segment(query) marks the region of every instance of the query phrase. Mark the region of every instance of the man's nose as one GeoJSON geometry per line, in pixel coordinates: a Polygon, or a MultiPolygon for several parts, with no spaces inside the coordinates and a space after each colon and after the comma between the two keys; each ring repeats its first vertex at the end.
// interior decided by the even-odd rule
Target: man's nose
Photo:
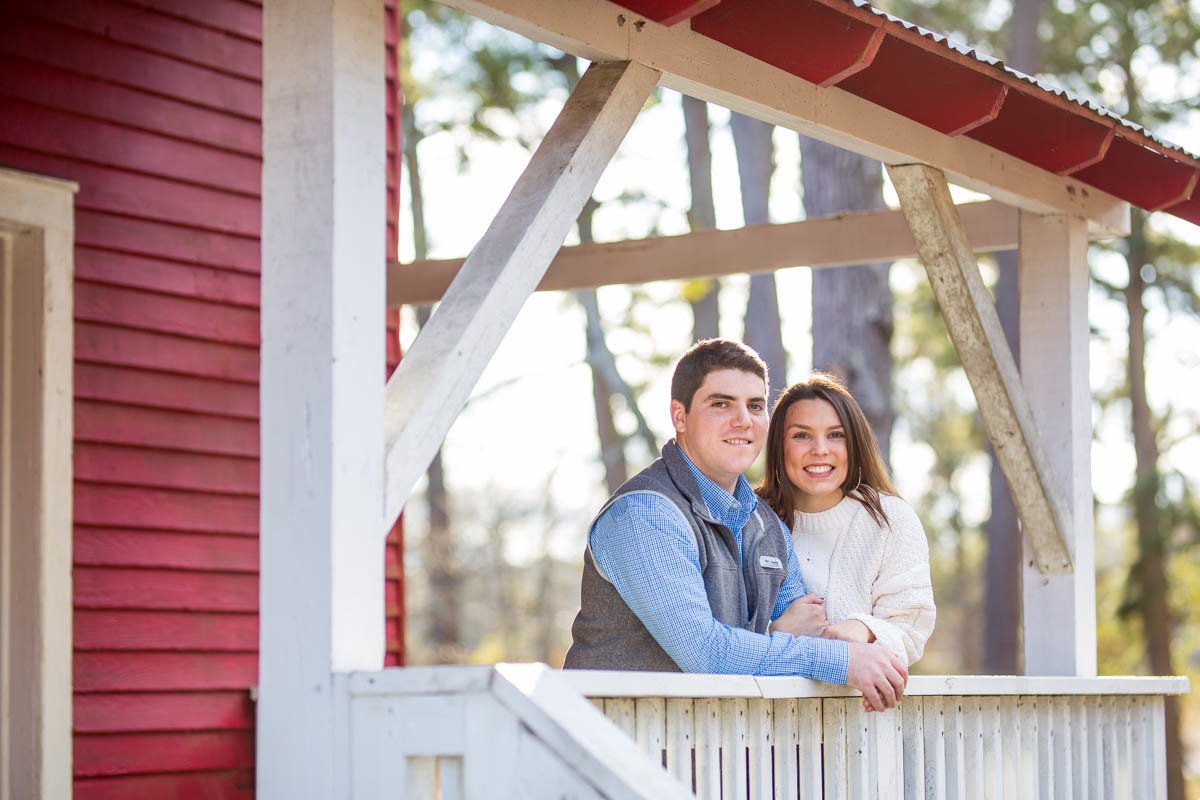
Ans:
{"type": "Polygon", "coordinates": [[[738,406],[737,411],[734,416],[734,424],[743,427],[750,425],[750,414],[748,409],[744,406],[738,406]]]}

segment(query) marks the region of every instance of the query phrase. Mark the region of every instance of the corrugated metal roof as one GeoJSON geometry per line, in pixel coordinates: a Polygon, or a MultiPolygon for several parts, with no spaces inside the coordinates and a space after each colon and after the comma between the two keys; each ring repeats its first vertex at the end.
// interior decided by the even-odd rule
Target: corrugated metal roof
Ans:
{"type": "Polygon", "coordinates": [[[1200,158],[1088,99],[1011,68],[976,49],[872,7],[866,0],[618,0],[622,5],[655,21],[671,24],[690,19],[692,30],[819,85],[841,88],[949,135],[966,135],[1052,172],[1067,174],[1149,211],[1163,210],[1200,226],[1200,158]]]}

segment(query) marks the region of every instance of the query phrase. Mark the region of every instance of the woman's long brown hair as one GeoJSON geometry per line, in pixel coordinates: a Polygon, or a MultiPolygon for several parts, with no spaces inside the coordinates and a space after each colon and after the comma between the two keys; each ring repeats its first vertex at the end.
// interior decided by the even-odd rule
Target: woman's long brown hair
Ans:
{"type": "Polygon", "coordinates": [[[808,380],[790,386],[781,395],[773,408],[767,436],[765,476],[755,491],[789,527],[793,524],[796,509],[793,485],[787,475],[785,460],[785,432],[787,413],[793,404],[803,400],[818,399],[826,401],[835,409],[847,437],[847,477],[841,487],[844,495],[852,496],[861,501],[877,524],[891,527],[881,503],[881,494],[898,495],[882,458],[873,432],[860,406],[850,393],[833,375],[815,371],[808,380]]]}

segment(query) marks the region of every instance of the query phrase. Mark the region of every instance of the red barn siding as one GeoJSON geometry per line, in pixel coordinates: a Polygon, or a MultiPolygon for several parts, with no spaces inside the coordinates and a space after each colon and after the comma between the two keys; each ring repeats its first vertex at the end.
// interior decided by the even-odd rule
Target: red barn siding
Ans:
{"type": "MultiPolygon", "coordinates": [[[[261,5],[245,0],[44,0],[0,9],[0,165],[71,179],[81,184],[76,200],[74,590],[75,796],[87,800],[134,797],[249,798],[254,794],[254,712],[248,689],[257,683],[258,605],[258,412],[261,179],[261,5]]],[[[388,248],[394,254],[398,237],[399,143],[395,0],[387,0],[388,82],[388,248]]],[[[388,664],[403,663],[401,530],[399,523],[387,539],[388,664]]],[[[388,314],[388,370],[398,363],[397,314],[388,314]]]]}

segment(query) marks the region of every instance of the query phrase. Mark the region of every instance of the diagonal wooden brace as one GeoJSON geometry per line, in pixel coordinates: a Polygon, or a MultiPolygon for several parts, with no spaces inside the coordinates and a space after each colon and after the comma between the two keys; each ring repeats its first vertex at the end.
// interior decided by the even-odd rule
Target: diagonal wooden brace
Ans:
{"type": "Polygon", "coordinates": [[[997,315],[992,296],[984,284],[943,173],[925,164],[912,164],[887,167],[958,355],[973,389],[983,422],[1011,489],[1024,531],[1032,544],[1039,572],[1062,573],[1074,569],[1066,541],[1072,528],[1070,505],[1053,470],[997,315]]]}
{"type": "Polygon", "coordinates": [[[385,530],[399,516],[410,490],[429,465],[472,390],[528,296],[534,291],[602,174],[658,80],[660,72],[632,62],[608,62],[589,67],[497,215],[448,288],[441,303],[387,383],[385,406],[385,530]]]}

